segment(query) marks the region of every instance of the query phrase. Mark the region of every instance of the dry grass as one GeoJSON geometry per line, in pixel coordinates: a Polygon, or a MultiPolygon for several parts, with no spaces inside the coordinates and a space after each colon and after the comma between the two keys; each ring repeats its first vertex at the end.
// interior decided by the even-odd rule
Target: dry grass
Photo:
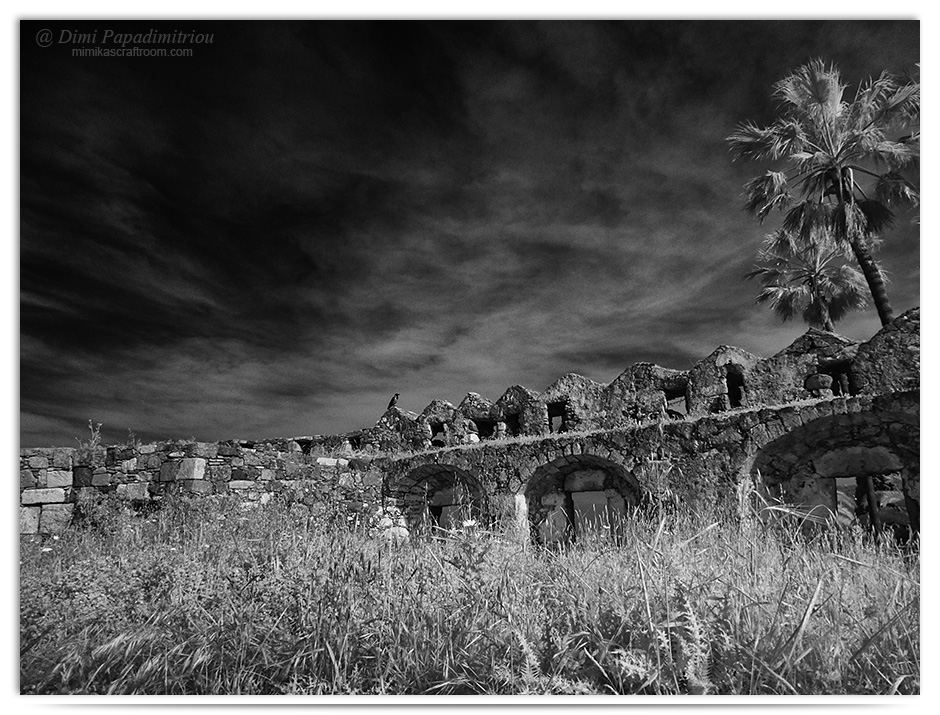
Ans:
{"type": "Polygon", "coordinates": [[[633,520],[618,544],[602,538],[558,551],[526,547],[506,537],[476,529],[395,547],[370,534],[365,524],[315,521],[302,506],[274,502],[247,512],[234,500],[173,501],[151,516],[133,515],[112,504],[91,511],[89,525],[45,542],[21,546],[21,691],[27,693],[261,694],[282,693],[460,694],[469,693],[820,694],[919,693],[919,558],[857,537],[804,539],[779,526],[737,526],[693,516],[633,520]]]}

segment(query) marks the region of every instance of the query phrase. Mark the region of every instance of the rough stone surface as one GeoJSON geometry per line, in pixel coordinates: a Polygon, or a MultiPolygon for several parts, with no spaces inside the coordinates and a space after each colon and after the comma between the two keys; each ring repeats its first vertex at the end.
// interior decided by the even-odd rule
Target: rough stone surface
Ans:
{"type": "Polygon", "coordinates": [[[41,507],[35,506],[20,506],[20,519],[19,524],[20,530],[20,534],[35,534],[39,532],[40,522],[41,507]]]}
{"type": "Polygon", "coordinates": [[[46,486],[51,488],[58,487],[71,487],[73,483],[73,476],[71,471],[65,470],[48,470],[46,477],[46,486]]]}
{"type": "Polygon", "coordinates": [[[42,507],[39,525],[39,532],[47,534],[56,534],[61,533],[66,530],[70,523],[73,515],[74,504],[50,504],[42,507]]]}
{"type": "Polygon", "coordinates": [[[120,484],[117,488],[117,493],[119,497],[131,500],[147,500],[150,496],[148,489],[148,484],[145,482],[138,482],[140,483],[120,484]]]}
{"type": "Polygon", "coordinates": [[[37,487],[38,485],[38,481],[32,470],[28,469],[21,470],[20,488],[23,489],[37,487]]]}
{"type": "Polygon", "coordinates": [[[66,501],[66,490],[62,488],[45,488],[41,489],[30,489],[26,490],[21,493],[21,505],[27,505],[62,503],[66,501]]]}
{"type": "Polygon", "coordinates": [[[919,389],[920,360],[919,308],[915,308],[904,313],[882,329],[870,340],[859,347],[851,368],[851,380],[854,393],[879,394],[919,389]]]}
{"type": "Polygon", "coordinates": [[[690,413],[699,414],[724,412],[732,408],[727,377],[729,368],[739,368],[743,375],[744,385],[741,406],[746,407],[761,404],[751,398],[748,386],[752,372],[759,361],[758,357],[738,348],[729,346],[721,346],[691,369],[688,378],[688,404],[690,413]]]}
{"type": "Polygon", "coordinates": [[[213,490],[213,486],[210,481],[197,479],[185,479],[180,481],[181,488],[183,492],[197,494],[211,494],[213,490]]]}
{"type": "Polygon", "coordinates": [[[202,458],[183,458],[180,463],[178,471],[176,475],[176,480],[203,480],[205,475],[206,460],[202,458]]]}

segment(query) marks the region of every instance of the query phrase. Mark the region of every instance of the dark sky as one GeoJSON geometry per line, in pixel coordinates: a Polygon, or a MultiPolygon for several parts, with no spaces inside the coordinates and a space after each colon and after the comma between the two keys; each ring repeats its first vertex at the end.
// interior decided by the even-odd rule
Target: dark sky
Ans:
{"type": "MultiPolygon", "coordinates": [[[[724,138],[744,119],[767,124],[775,115],[771,84],[814,56],[837,63],[851,86],[883,70],[904,71],[920,60],[918,22],[846,21],[386,22],[44,21],[20,23],[20,370],[22,446],[73,444],[90,419],[104,423],[104,442],[121,442],[132,429],[141,439],[265,437],[334,433],[374,425],[394,391],[405,409],[419,411],[436,397],[458,403],[469,390],[495,400],[513,383],[540,391],[568,371],[607,383],[637,360],[685,370],[722,343],[768,356],[788,345],[806,326],[784,323],[753,301],[758,287],[743,280],[776,216],[762,226],[742,210],[742,184],[765,168],[732,162],[724,138]],[[150,30],[212,33],[213,44],[192,45],[192,57],[74,57],[61,32],[145,32],[150,30]],[[35,39],[42,28],[52,30],[56,43],[41,48],[35,39]]],[[[896,314],[919,304],[919,228],[903,213],[880,252],[896,314]]],[[[840,333],[864,340],[880,327],[873,307],[836,325],[840,333]]]]}

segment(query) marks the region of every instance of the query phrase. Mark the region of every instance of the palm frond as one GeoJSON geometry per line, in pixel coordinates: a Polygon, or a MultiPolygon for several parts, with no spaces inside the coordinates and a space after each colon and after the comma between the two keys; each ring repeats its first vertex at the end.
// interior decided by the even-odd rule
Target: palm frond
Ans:
{"type": "Polygon", "coordinates": [[[768,171],[764,176],[758,177],[746,184],[747,197],[746,204],[746,210],[757,215],[761,222],[773,208],[782,208],[790,204],[792,200],[787,184],[787,179],[785,173],[781,172],[768,171]]]}
{"type": "Polygon", "coordinates": [[[732,135],[726,138],[729,143],[734,158],[762,161],[766,160],[773,161],[801,152],[808,146],[812,148],[812,142],[807,138],[804,128],[797,122],[787,119],[780,119],[768,127],[759,127],[752,123],[740,124],[732,135]]]}
{"type": "Polygon", "coordinates": [[[757,295],[756,304],[766,304],[784,321],[789,321],[802,313],[802,304],[808,293],[804,286],[767,286],[757,295]]]}
{"type": "Polygon", "coordinates": [[[902,142],[898,141],[883,140],[872,143],[867,152],[871,157],[892,169],[897,169],[916,164],[920,157],[920,150],[919,141],[914,142],[910,141],[902,142]]]}
{"type": "Polygon", "coordinates": [[[886,204],[876,200],[865,200],[857,202],[856,205],[863,218],[861,225],[864,234],[868,235],[872,235],[881,233],[892,225],[894,221],[894,213],[890,210],[886,204]]]}
{"type": "Polygon", "coordinates": [[[804,200],[789,210],[783,221],[783,230],[796,235],[804,243],[811,241],[817,232],[829,233],[833,225],[834,207],[827,203],[821,203],[810,200],[804,200]]]}
{"type": "Polygon", "coordinates": [[[876,200],[890,206],[902,204],[914,207],[919,206],[919,191],[898,172],[888,172],[878,177],[875,190],[875,196],[876,200]]]}
{"type": "Polygon", "coordinates": [[[839,115],[842,107],[842,96],[845,88],[838,70],[833,66],[827,67],[821,59],[815,59],[800,68],[787,77],[779,81],[775,86],[775,96],[786,104],[794,113],[811,117],[834,117],[839,115]]]}

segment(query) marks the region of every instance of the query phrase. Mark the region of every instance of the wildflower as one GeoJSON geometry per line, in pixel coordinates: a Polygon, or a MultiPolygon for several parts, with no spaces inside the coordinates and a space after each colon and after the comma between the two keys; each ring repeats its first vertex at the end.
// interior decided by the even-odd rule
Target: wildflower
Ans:
{"type": "Polygon", "coordinates": [[[476,526],[476,521],[472,519],[469,519],[464,521],[463,522],[462,524],[463,528],[471,528],[475,526],[476,526]]]}
{"type": "Polygon", "coordinates": [[[53,540],[57,541],[61,538],[57,535],[54,535],[52,538],[53,540]]]}
{"type": "Polygon", "coordinates": [[[45,547],[40,550],[43,552],[50,552],[54,550],[50,547],[45,547]]]}

